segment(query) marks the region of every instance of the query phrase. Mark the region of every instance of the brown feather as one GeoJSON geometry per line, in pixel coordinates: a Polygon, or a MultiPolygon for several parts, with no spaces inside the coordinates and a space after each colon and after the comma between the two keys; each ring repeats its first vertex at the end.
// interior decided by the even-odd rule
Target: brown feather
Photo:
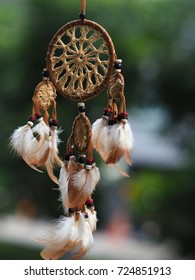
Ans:
{"type": "Polygon", "coordinates": [[[29,161],[34,165],[38,167],[39,167],[43,166],[48,159],[50,152],[50,148],[48,147],[43,155],[41,159],[37,160],[36,156],[34,156],[30,157],[29,161]]]}
{"type": "Polygon", "coordinates": [[[69,199],[69,208],[76,208],[80,209],[87,199],[88,197],[88,195],[82,195],[82,192],[77,190],[73,189],[71,185],[69,185],[68,195],[69,199]]]}
{"type": "Polygon", "coordinates": [[[62,257],[68,252],[75,249],[78,245],[79,247],[80,242],[76,242],[70,241],[68,245],[62,248],[57,251],[56,252],[54,248],[52,248],[50,249],[46,247],[46,248],[42,250],[40,254],[43,259],[48,260],[56,260],[62,257]]]}
{"type": "Polygon", "coordinates": [[[123,155],[123,149],[117,147],[113,147],[115,148],[111,149],[109,154],[105,162],[107,164],[114,164],[118,162],[123,155]]]}
{"type": "Polygon", "coordinates": [[[43,171],[38,169],[35,165],[30,162],[30,161],[26,156],[26,155],[21,156],[23,157],[23,159],[27,164],[27,165],[33,169],[38,172],[43,173],[43,171]]]}
{"type": "Polygon", "coordinates": [[[129,151],[130,150],[125,150],[124,153],[124,157],[126,161],[129,165],[132,165],[132,162],[131,155],[129,151]]]}
{"type": "Polygon", "coordinates": [[[120,169],[116,163],[115,165],[114,165],[122,176],[126,177],[130,177],[127,173],[120,169]]]}
{"type": "Polygon", "coordinates": [[[53,170],[52,164],[48,161],[45,163],[45,167],[50,178],[54,183],[58,184],[58,180],[56,176],[54,175],[53,170]]]}
{"type": "Polygon", "coordinates": [[[36,149],[35,148],[35,152],[34,150],[32,154],[34,154],[38,152],[44,144],[44,142],[48,139],[48,135],[45,134],[43,137],[40,137],[39,133],[36,137],[36,139],[38,143],[38,145],[36,149]]]}
{"type": "MultiPolygon", "coordinates": [[[[87,181],[87,177],[88,173],[87,173],[86,178],[84,184],[81,188],[82,189],[76,189],[74,188],[72,180],[70,179],[68,187],[68,192],[69,204],[69,208],[78,208],[78,209],[82,208],[83,205],[87,199],[89,195],[90,194],[83,194],[82,190],[83,190],[87,181]]],[[[78,170],[79,172],[82,168],[80,167],[80,170],[78,170]]],[[[89,172],[89,171],[86,170],[86,172],[89,172]]]]}
{"type": "Polygon", "coordinates": [[[89,251],[85,248],[81,247],[80,250],[79,249],[73,257],[74,260],[78,260],[79,259],[87,253],[89,251]]]}

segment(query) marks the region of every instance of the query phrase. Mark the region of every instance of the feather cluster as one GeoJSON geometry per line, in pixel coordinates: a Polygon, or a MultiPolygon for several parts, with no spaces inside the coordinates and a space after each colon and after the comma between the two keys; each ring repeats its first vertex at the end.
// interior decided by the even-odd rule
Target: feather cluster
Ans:
{"type": "Polygon", "coordinates": [[[80,209],[87,199],[94,191],[100,179],[100,173],[98,168],[93,161],[89,162],[88,160],[85,165],[80,163],[76,163],[74,156],[71,156],[69,160],[61,167],[59,178],[59,187],[61,194],[61,200],[63,204],[64,208],[76,208],[80,209]]]}
{"type": "Polygon", "coordinates": [[[51,179],[56,183],[58,183],[57,179],[53,173],[53,168],[57,165],[61,165],[61,161],[58,156],[58,145],[60,141],[59,138],[59,130],[55,127],[46,125],[42,117],[38,117],[38,123],[34,126],[33,126],[36,119],[34,116],[31,116],[27,124],[23,126],[16,129],[13,133],[10,138],[10,146],[30,167],[39,172],[43,172],[38,168],[45,167],[51,179]]]}
{"type": "Polygon", "coordinates": [[[64,256],[67,252],[72,250],[76,250],[75,254],[73,258],[78,259],[84,255],[90,250],[93,245],[94,240],[93,239],[92,230],[91,226],[92,224],[90,220],[81,212],[79,219],[75,218],[76,213],[69,217],[61,217],[57,223],[53,225],[51,232],[39,239],[39,243],[40,242],[45,245],[45,248],[42,250],[41,255],[42,258],[47,260],[51,259],[55,260],[60,258],[64,256]]]}
{"type": "Polygon", "coordinates": [[[39,240],[45,247],[41,253],[42,258],[47,259],[58,259],[60,258],[69,251],[77,249],[73,258],[77,259],[86,254],[93,245],[93,237],[92,232],[96,230],[97,218],[97,214],[94,208],[93,200],[88,198],[90,197],[100,179],[100,173],[93,160],[86,160],[84,164],[83,158],[79,158],[77,163],[75,155],[67,155],[63,165],[60,170],[59,179],[60,200],[61,200],[65,213],[68,213],[68,216],[63,217],[52,227],[52,231],[47,235],[39,240]]]}
{"type": "Polygon", "coordinates": [[[129,123],[127,120],[127,113],[118,114],[118,119],[110,120],[106,113],[102,118],[95,121],[92,126],[92,140],[94,148],[98,151],[100,155],[106,164],[116,164],[122,157],[130,166],[132,162],[131,157],[131,153],[134,146],[134,139],[132,131],[129,123]]]}

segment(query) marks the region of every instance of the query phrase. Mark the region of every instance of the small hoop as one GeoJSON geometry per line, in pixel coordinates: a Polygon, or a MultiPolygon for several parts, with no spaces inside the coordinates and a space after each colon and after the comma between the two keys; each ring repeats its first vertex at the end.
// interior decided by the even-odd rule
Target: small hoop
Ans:
{"type": "Polygon", "coordinates": [[[56,91],[53,85],[50,81],[46,80],[42,81],[41,81],[36,87],[34,91],[34,95],[37,99],[38,105],[39,105],[39,109],[45,112],[50,108],[52,107],[56,98],[56,91]]]}
{"type": "Polygon", "coordinates": [[[77,116],[74,122],[72,130],[72,138],[74,145],[75,150],[80,154],[84,154],[88,151],[91,141],[92,134],[90,121],[89,120],[85,115],[81,114],[77,116]]]}

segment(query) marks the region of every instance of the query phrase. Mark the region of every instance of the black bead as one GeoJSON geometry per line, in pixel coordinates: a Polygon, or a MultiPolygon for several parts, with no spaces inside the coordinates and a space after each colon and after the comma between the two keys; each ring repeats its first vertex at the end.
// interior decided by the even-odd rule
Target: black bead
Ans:
{"type": "Polygon", "coordinates": [[[86,17],[86,15],[82,13],[80,13],[79,16],[81,20],[84,20],[86,17]]]}
{"type": "Polygon", "coordinates": [[[120,121],[124,119],[128,119],[128,117],[123,115],[118,115],[118,120],[120,121]]]}
{"type": "Polygon", "coordinates": [[[48,78],[49,76],[48,71],[47,70],[43,70],[42,75],[43,78],[48,78]]]}
{"type": "Polygon", "coordinates": [[[64,160],[69,161],[70,157],[70,155],[69,154],[65,154],[64,160]]]}
{"type": "Polygon", "coordinates": [[[109,124],[110,126],[116,124],[116,120],[109,120],[108,122],[108,126],[109,124]]]}
{"type": "Polygon", "coordinates": [[[87,208],[89,208],[94,207],[94,203],[86,203],[87,208]]]}
{"type": "Polygon", "coordinates": [[[85,106],[80,106],[78,109],[80,113],[82,113],[86,112],[86,110],[85,106]]]}
{"type": "Polygon", "coordinates": [[[88,219],[89,215],[88,217],[88,213],[85,213],[84,216],[85,219],[88,219]]]}
{"type": "Polygon", "coordinates": [[[69,214],[72,214],[76,212],[77,211],[76,208],[69,208],[68,210],[69,214]]]}
{"type": "Polygon", "coordinates": [[[79,165],[80,164],[84,164],[86,160],[86,158],[84,157],[79,157],[78,160],[79,165]]]}
{"type": "Polygon", "coordinates": [[[111,115],[112,111],[111,110],[106,108],[104,111],[104,114],[102,115],[107,116],[109,117],[111,115]]]}
{"type": "Polygon", "coordinates": [[[122,69],[122,64],[120,63],[114,63],[114,68],[117,69],[122,69]]]}
{"type": "Polygon", "coordinates": [[[29,121],[30,121],[34,123],[36,119],[37,118],[33,115],[29,116],[28,122],[29,121]]]}
{"type": "Polygon", "coordinates": [[[109,117],[110,113],[106,112],[105,111],[103,115],[109,117]]]}

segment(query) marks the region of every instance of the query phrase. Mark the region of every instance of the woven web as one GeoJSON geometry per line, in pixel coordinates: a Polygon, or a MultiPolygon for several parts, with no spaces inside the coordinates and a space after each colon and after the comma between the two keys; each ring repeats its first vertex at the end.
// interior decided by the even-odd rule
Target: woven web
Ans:
{"type": "Polygon", "coordinates": [[[56,82],[60,87],[62,91],[66,90],[70,96],[75,95],[80,97],[84,94],[90,93],[95,91],[103,82],[108,71],[110,58],[108,46],[100,31],[92,29],[92,27],[88,26],[80,26],[78,25],[65,30],[65,32],[60,36],[58,36],[56,41],[53,47],[53,53],[51,58],[52,70],[54,78],[56,82]]]}
{"type": "Polygon", "coordinates": [[[40,108],[41,109],[44,111],[48,110],[53,104],[54,99],[55,101],[56,95],[56,94],[51,84],[46,82],[46,83],[43,84],[42,82],[36,89],[36,91],[35,91],[38,97],[38,100],[40,108]]]}

